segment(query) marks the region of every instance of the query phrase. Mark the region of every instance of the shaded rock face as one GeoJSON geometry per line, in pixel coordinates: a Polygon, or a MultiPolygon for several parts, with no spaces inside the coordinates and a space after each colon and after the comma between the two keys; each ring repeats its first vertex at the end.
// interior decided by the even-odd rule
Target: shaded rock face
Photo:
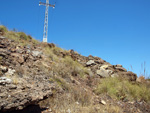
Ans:
{"type": "Polygon", "coordinates": [[[9,84],[5,82],[5,84],[1,85],[0,86],[0,109],[3,111],[20,110],[27,106],[31,104],[35,104],[39,102],[39,101],[47,98],[52,95],[52,93],[50,85],[45,81],[46,82],[45,84],[43,80],[43,83],[33,84],[28,84],[27,81],[19,79],[20,83],[19,83],[16,85],[11,83],[11,85],[9,82],[9,84]]]}
{"type": "Polygon", "coordinates": [[[137,77],[138,76],[134,73],[129,71],[128,72],[124,72],[120,73],[120,77],[121,76],[131,81],[136,81],[137,77]]]}
{"type": "MultiPolygon", "coordinates": [[[[36,65],[38,62],[42,61],[42,57],[44,57],[40,49],[36,49],[35,47],[22,47],[16,46],[15,42],[6,38],[0,38],[0,112],[17,110],[21,110],[30,105],[32,105],[36,104],[40,101],[45,99],[51,96],[52,95],[52,91],[50,90],[55,87],[54,85],[49,83],[49,79],[47,75],[36,67],[40,64],[36,65]]],[[[23,113],[25,112],[20,112],[23,113]]]]}
{"type": "Polygon", "coordinates": [[[29,106],[28,106],[22,110],[18,110],[12,111],[8,112],[10,111],[4,112],[0,112],[3,113],[42,113],[43,110],[46,110],[46,108],[42,108],[42,110],[39,105],[31,105],[29,106]]]}

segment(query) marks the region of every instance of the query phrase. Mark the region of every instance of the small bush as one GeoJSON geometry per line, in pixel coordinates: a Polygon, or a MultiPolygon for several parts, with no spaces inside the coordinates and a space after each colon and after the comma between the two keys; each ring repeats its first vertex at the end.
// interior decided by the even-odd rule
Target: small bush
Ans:
{"type": "Polygon", "coordinates": [[[31,35],[29,35],[26,37],[30,40],[32,40],[32,39],[31,35]]]}
{"type": "MultiPolygon", "coordinates": [[[[68,84],[67,83],[65,80],[60,77],[56,76],[53,78],[54,82],[55,80],[59,86],[65,90],[68,91],[70,90],[70,85],[68,84]]],[[[52,80],[53,79],[51,79],[51,80],[52,80]]]]}
{"type": "Polygon", "coordinates": [[[65,52],[66,51],[58,47],[53,47],[55,48],[52,48],[54,54],[58,56],[61,56],[61,52],[65,52]]]}
{"type": "Polygon", "coordinates": [[[53,53],[53,49],[48,47],[45,47],[43,51],[44,51],[44,52],[50,59],[50,60],[58,62],[59,60],[58,56],[57,56],[53,53]]]}
{"type": "Polygon", "coordinates": [[[76,61],[75,61],[69,56],[68,56],[64,58],[63,61],[65,65],[65,67],[69,68],[69,69],[71,72],[72,70],[71,75],[76,76],[80,75],[80,77],[84,77],[84,75],[89,74],[89,70],[88,69],[84,67],[76,61]]]}
{"type": "Polygon", "coordinates": [[[7,32],[8,32],[7,28],[4,26],[0,25],[0,34],[3,35],[7,32]]]}

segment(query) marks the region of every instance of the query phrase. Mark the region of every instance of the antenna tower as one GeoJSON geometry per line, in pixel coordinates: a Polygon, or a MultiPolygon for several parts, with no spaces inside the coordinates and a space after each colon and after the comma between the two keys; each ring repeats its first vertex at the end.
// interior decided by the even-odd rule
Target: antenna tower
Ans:
{"type": "Polygon", "coordinates": [[[46,6],[45,15],[44,27],[43,38],[43,42],[46,42],[47,44],[48,31],[48,8],[51,7],[55,8],[55,4],[53,5],[49,4],[49,0],[46,0],[46,3],[39,2],[39,6],[42,5],[46,6]]]}

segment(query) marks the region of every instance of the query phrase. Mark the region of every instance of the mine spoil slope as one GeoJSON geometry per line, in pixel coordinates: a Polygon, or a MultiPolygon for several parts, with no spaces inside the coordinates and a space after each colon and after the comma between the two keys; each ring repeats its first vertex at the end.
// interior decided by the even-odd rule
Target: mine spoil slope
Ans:
{"type": "MultiPolygon", "coordinates": [[[[134,98],[131,100],[128,99],[126,94],[116,93],[114,94],[118,94],[119,99],[115,98],[104,91],[104,93],[99,93],[97,89],[99,84],[106,80],[113,80],[116,78],[121,81],[127,81],[133,84],[142,84],[140,80],[137,83],[137,76],[135,73],[128,71],[120,64],[112,65],[101,58],[90,55],[86,57],[79,54],[73,50],[64,50],[50,43],[41,43],[35,40],[31,37],[21,32],[15,32],[4,30],[0,27],[0,112],[13,113],[64,113],[89,113],[99,113],[103,112],[108,113],[119,112],[117,113],[125,112],[130,113],[128,112],[146,113],[150,112],[149,100],[143,99],[138,100],[134,98]]],[[[107,86],[105,89],[107,90],[107,86]]]]}

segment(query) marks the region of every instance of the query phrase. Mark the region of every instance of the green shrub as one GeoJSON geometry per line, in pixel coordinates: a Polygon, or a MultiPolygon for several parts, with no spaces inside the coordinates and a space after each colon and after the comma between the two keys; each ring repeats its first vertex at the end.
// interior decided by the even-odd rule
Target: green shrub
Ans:
{"type": "Polygon", "coordinates": [[[1,35],[3,35],[7,32],[8,32],[7,28],[4,26],[0,25],[0,31],[1,35]]]}

